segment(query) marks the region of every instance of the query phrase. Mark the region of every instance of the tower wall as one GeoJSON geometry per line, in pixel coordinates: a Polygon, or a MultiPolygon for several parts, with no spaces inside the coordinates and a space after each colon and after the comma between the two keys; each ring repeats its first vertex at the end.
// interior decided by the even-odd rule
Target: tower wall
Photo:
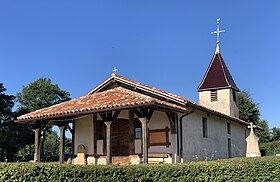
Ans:
{"type": "Polygon", "coordinates": [[[199,91],[199,103],[204,106],[209,108],[223,113],[231,116],[238,117],[239,117],[238,101],[237,94],[236,92],[236,101],[234,101],[234,97],[233,95],[235,91],[229,88],[227,89],[221,89],[217,90],[217,101],[211,101],[211,92],[210,90],[204,91],[199,91]]]}

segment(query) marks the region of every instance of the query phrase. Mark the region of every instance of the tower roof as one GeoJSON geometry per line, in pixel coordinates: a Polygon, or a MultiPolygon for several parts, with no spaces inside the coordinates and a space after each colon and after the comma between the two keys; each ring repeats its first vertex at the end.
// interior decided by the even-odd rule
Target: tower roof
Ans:
{"type": "Polygon", "coordinates": [[[218,52],[217,51],[214,55],[201,83],[198,88],[198,91],[208,90],[217,89],[227,88],[231,88],[237,91],[239,91],[239,90],[232,77],[220,53],[218,52]]]}

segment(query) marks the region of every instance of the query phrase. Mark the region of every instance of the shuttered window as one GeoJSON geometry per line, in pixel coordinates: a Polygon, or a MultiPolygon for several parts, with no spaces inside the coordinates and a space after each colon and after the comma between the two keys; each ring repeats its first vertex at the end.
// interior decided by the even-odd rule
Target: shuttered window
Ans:
{"type": "Polygon", "coordinates": [[[218,95],[217,90],[212,90],[211,93],[211,102],[217,101],[218,99],[218,95]]]}

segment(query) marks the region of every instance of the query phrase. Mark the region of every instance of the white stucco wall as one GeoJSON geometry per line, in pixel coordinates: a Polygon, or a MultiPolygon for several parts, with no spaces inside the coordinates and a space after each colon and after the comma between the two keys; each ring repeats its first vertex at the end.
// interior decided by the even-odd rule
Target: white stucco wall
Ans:
{"type": "Polygon", "coordinates": [[[207,115],[207,113],[200,111],[196,111],[182,119],[182,135],[183,149],[182,153],[184,161],[209,160],[219,159],[224,158],[228,158],[228,138],[231,138],[231,156],[233,157],[244,156],[246,148],[245,134],[246,126],[221,118],[217,117],[213,115],[207,115]],[[205,139],[203,136],[202,117],[207,118],[207,136],[205,139]],[[227,122],[230,122],[231,126],[231,134],[227,134],[227,122]]]}
{"type": "MultiPolygon", "coordinates": [[[[165,113],[164,112],[156,111],[155,111],[149,123],[148,122],[148,127],[150,130],[157,129],[164,129],[167,127],[171,130],[170,123],[165,113]]],[[[172,148],[177,145],[175,145],[174,141],[170,140],[175,138],[173,137],[171,137],[171,132],[170,130],[169,133],[169,142],[172,144],[168,147],[164,146],[150,146],[150,148],[148,148],[148,152],[151,153],[171,153],[173,152],[172,148]]]]}
{"type": "Polygon", "coordinates": [[[84,144],[82,145],[86,146],[86,153],[89,154],[93,154],[94,150],[93,149],[93,137],[94,139],[93,132],[93,115],[87,115],[80,118],[81,119],[76,119],[75,122],[75,135],[74,142],[75,150],[74,154],[77,154],[77,149],[80,144],[84,144]]]}
{"type": "Polygon", "coordinates": [[[211,91],[200,91],[199,94],[199,102],[200,104],[223,113],[236,117],[240,117],[239,116],[237,93],[236,94],[236,102],[233,101],[233,90],[231,89],[219,89],[221,90],[217,90],[218,101],[211,102],[211,91]]]}

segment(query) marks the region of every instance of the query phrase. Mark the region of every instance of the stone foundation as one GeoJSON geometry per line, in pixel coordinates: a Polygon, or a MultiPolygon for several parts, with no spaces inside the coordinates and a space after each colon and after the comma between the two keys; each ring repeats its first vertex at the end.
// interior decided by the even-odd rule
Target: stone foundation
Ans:
{"type": "MultiPolygon", "coordinates": [[[[129,156],[113,156],[112,159],[112,164],[119,165],[135,165],[140,164],[142,163],[142,159],[138,156],[140,155],[131,155],[129,156]]],[[[97,157],[91,156],[87,156],[86,159],[86,163],[83,163],[80,159],[79,157],[74,158],[73,160],[73,164],[79,164],[98,165],[107,165],[106,156],[101,156],[97,157]]],[[[172,162],[172,158],[170,154],[149,154],[148,163],[150,164],[167,163],[171,164],[172,162]]]]}

